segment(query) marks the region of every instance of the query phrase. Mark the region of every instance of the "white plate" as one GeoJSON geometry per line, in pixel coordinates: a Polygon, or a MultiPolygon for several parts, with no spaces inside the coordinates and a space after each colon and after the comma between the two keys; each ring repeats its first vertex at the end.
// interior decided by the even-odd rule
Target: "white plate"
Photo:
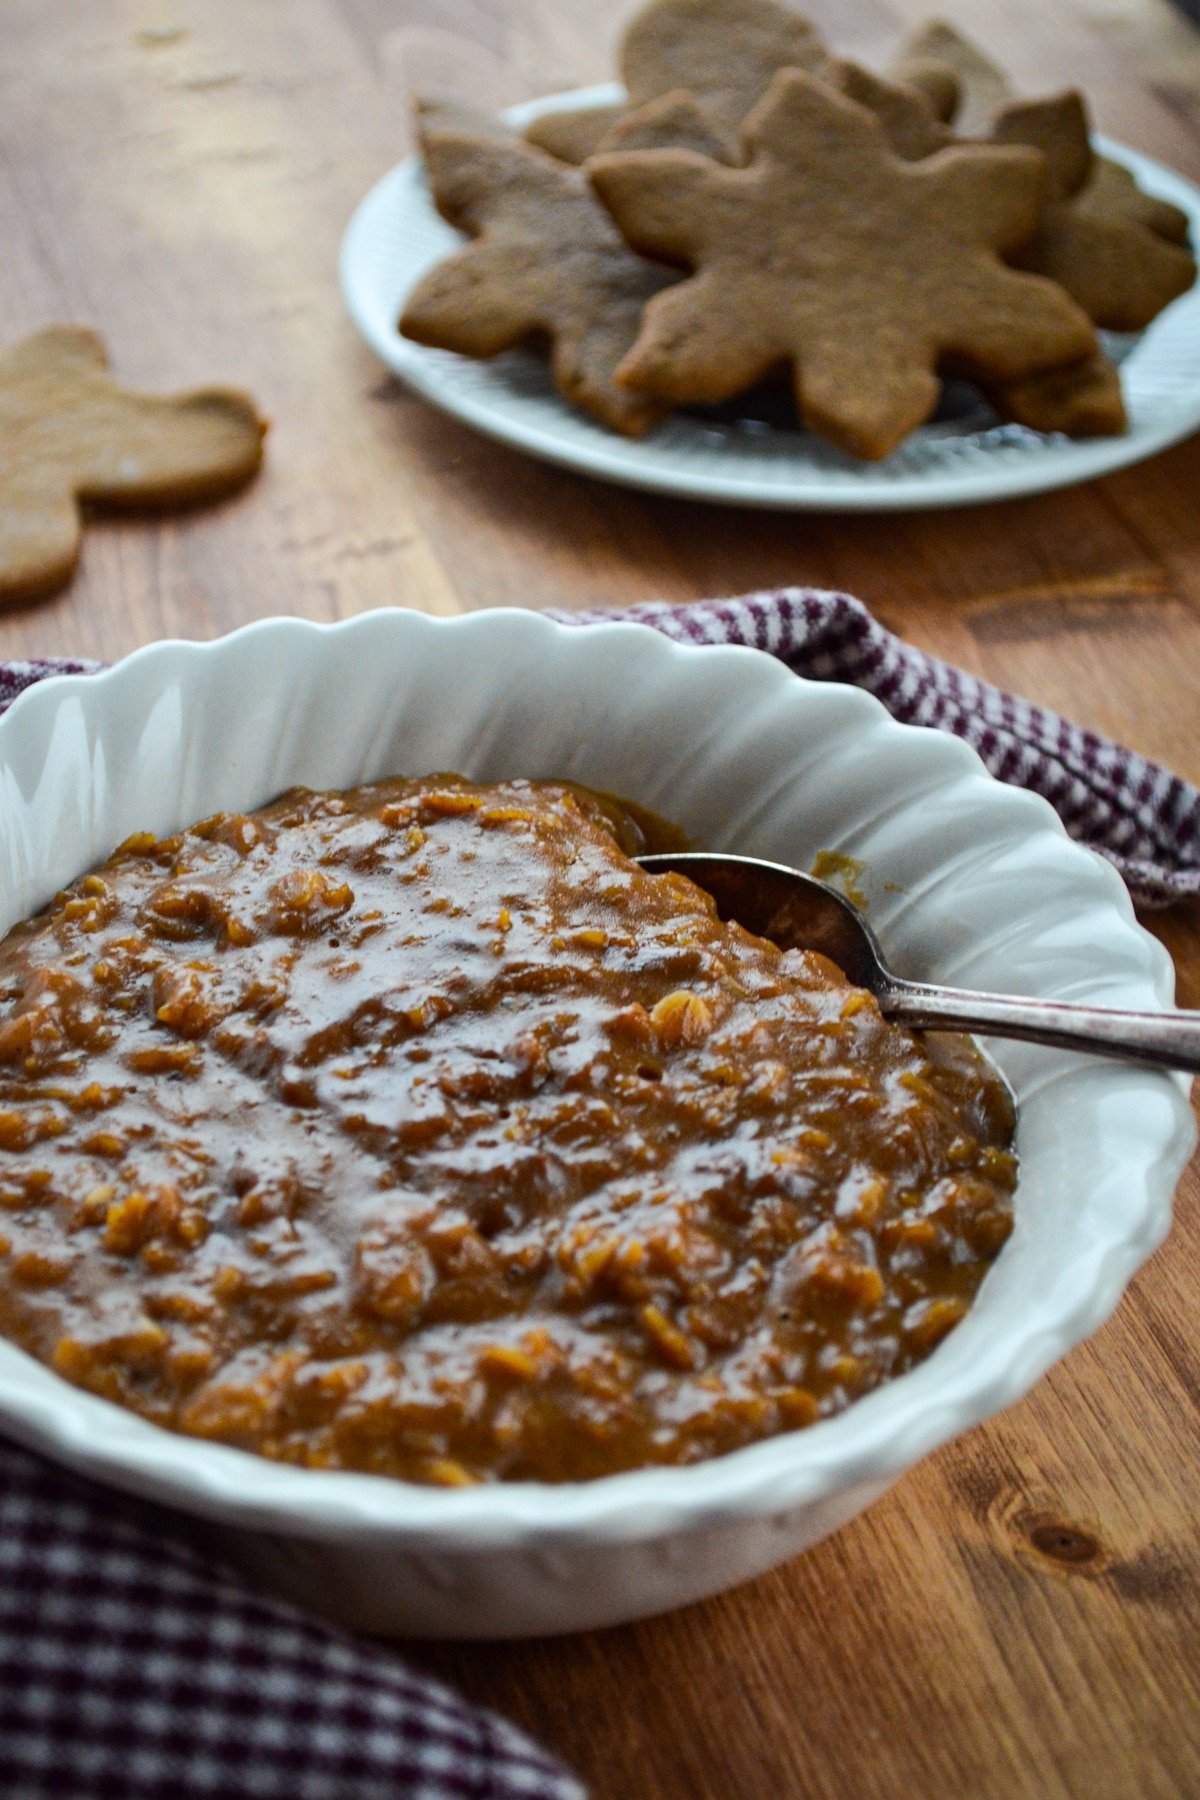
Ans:
{"type": "MultiPolygon", "coordinates": [[[[292,783],[337,787],[393,773],[455,768],[480,778],[563,775],[624,793],[677,818],[697,842],[808,866],[818,850],[839,847],[863,861],[869,910],[900,970],[1034,994],[1152,1008],[1168,1006],[1174,978],[1167,953],[1135,923],[1126,891],[1112,867],[1071,841],[1045,801],[993,781],[962,741],[894,722],[875,699],[849,686],[804,681],[756,650],[684,647],[636,624],[566,627],[529,613],[497,611],[444,620],[381,610],[326,629],[295,619],[263,621],[212,644],[153,644],[103,675],[54,679],[29,690],[0,722],[0,932],[138,829],[169,830],[223,808],[253,808],[292,783]]],[[[922,1456],[1026,1392],[1045,1369],[1108,1316],[1133,1272],[1168,1229],[1171,1194],[1195,1137],[1185,1080],[1155,1071],[996,1042],[989,1046],[1019,1096],[1017,1225],[967,1317],[926,1362],[828,1421],[690,1468],[658,1468],[557,1487],[520,1483],[446,1491],[356,1474],[311,1472],[166,1431],[73,1386],[0,1339],[0,1429],[92,1475],[221,1522],[232,1546],[297,1597],[369,1631],[513,1636],[612,1623],[692,1600],[773,1566],[844,1522],[922,1456]]]]}
{"type": "MultiPolygon", "coordinates": [[[[994,500],[1073,484],[1144,459],[1200,428],[1200,283],[1174,303],[1138,339],[1105,340],[1120,362],[1131,429],[1121,437],[1076,441],[1001,423],[972,389],[956,388],[947,395],[953,415],[919,428],[883,463],[861,463],[806,433],[749,419],[724,423],[678,413],[641,440],[624,440],[566,404],[553,387],[545,360],[528,351],[513,351],[486,362],[421,347],[401,337],[396,324],[405,297],[420,276],[463,241],[432,206],[420,161],[412,157],[391,170],[364,197],[346,229],[339,264],[344,295],[354,323],[382,360],[432,403],[478,430],[542,458],[618,483],[706,500],[797,510],[878,510],[941,507],[994,500]]],[[[1129,166],[1143,188],[1188,212],[1194,242],[1200,241],[1200,191],[1166,166],[1101,137],[1096,148],[1129,166]]],[[[607,85],[546,98],[510,109],[506,117],[519,126],[551,108],[607,103],[624,97],[620,86],[607,85]]]]}

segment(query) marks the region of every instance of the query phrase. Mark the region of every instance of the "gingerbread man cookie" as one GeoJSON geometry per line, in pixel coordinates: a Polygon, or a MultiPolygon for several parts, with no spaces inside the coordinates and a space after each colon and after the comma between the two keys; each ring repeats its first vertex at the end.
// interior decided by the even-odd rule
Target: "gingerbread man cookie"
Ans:
{"type": "Polygon", "coordinates": [[[857,456],[882,458],[931,413],[937,401],[941,367],[990,383],[1013,381],[1093,354],[1097,340],[1087,316],[1052,282],[1007,268],[1000,257],[1028,239],[1036,225],[1044,181],[1043,157],[1027,149],[956,144],[914,164],[894,156],[874,115],[799,71],[780,73],[744,128],[749,164],[733,169],[683,149],[598,156],[588,167],[593,184],[628,239],[637,249],[692,270],[689,278],[650,301],[636,343],[617,369],[617,380],[636,391],[679,405],[726,401],[781,364],[791,365],[800,417],[807,426],[857,456]]]}
{"type": "Polygon", "coordinates": [[[39,332],[0,355],[0,601],[26,600],[51,593],[69,581],[80,554],[81,505],[114,508],[182,508],[228,494],[248,481],[260,467],[265,426],[247,395],[219,387],[173,396],[154,396],[125,390],[110,376],[104,343],[95,333],[80,327],[55,326],[39,332]]]}

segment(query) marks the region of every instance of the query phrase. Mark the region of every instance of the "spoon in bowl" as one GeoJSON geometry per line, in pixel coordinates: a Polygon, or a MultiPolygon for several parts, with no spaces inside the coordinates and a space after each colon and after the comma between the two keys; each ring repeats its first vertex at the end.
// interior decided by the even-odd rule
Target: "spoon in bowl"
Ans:
{"type": "Polygon", "coordinates": [[[639,865],[651,873],[679,873],[710,893],[720,916],[785,949],[816,950],[837,964],[852,983],[873,992],[885,1017],[912,1028],[956,1029],[1027,1040],[1063,1049],[1200,1073],[1200,1012],[1157,1013],[1115,1009],[967,990],[901,978],[889,969],[873,930],[850,901],[828,884],[786,866],[739,855],[703,852],[672,852],[638,857],[639,865]]]}

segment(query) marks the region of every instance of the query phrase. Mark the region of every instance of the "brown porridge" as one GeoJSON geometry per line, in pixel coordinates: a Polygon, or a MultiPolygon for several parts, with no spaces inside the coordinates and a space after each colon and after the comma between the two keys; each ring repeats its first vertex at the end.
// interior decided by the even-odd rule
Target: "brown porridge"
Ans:
{"type": "Polygon", "coordinates": [[[884,1023],[873,1000],[821,957],[780,951],[717,919],[708,898],[680,876],[649,876],[629,859],[645,845],[645,818],[560,783],[511,781],[483,787],[444,774],[325,794],[295,790],[254,815],[219,815],[171,838],[135,837],[0,945],[0,1330],[72,1381],[169,1427],[317,1469],[346,1468],[445,1484],[524,1478],[561,1481],[707,1457],[828,1415],[922,1359],[962,1316],[1011,1228],[1012,1116],[1004,1087],[962,1040],[920,1038],[884,1023]]]}

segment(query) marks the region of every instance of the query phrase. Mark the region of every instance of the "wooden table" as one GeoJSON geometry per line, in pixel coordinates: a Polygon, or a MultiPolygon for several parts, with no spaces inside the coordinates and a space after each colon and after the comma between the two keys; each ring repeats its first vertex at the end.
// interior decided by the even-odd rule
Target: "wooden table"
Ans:
{"type": "MultiPolygon", "coordinates": [[[[0,655],[69,651],[111,658],[164,633],[208,637],[258,616],[289,611],[325,620],[396,602],[443,613],[489,605],[614,605],[804,580],[852,589],[914,641],[1200,776],[1200,439],[1088,488],[990,508],[878,520],[772,516],[646,498],[551,470],[473,436],[404,392],[362,348],[342,310],[334,271],[341,227],[362,191],[407,148],[406,87],[435,80],[492,103],[603,76],[621,13],[586,0],[250,0],[93,0],[88,6],[0,0],[0,313],[5,339],[62,318],[99,326],[125,376],[156,387],[227,378],[249,385],[275,420],[266,474],[244,497],[182,521],[92,524],[80,577],[62,597],[0,618],[0,655]]],[[[1200,1793],[1200,1218],[1194,1169],[1181,1188],[1176,1229],[1108,1326],[1007,1415],[926,1462],[867,1515],[785,1570],[724,1598],[639,1627],[531,1646],[420,1648],[415,1654],[560,1749],[608,1800],[775,1797],[1135,1800],[1200,1793]]],[[[1200,38],[1159,0],[964,0],[952,10],[1033,88],[1082,82],[1102,128],[1200,178],[1200,38]]],[[[925,0],[812,0],[817,16],[848,53],[876,57],[925,0]]],[[[1178,960],[1182,1001],[1200,1004],[1200,923],[1195,909],[1150,919],[1178,960]]]]}

